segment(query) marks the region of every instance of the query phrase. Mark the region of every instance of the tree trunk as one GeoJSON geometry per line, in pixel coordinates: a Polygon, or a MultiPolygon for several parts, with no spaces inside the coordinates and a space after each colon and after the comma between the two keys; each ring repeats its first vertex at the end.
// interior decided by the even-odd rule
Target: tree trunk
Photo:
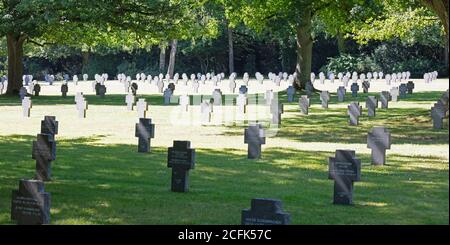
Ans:
{"type": "Polygon", "coordinates": [[[234,71],[234,56],[233,39],[233,29],[229,27],[228,28],[228,41],[229,59],[229,74],[231,75],[234,71]]]}
{"type": "Polygon", "coordinates": [[[177,48],[177,41],[175,38],[171,43],[171,47],[169,61],[168,70],[167,74],[171,75],[170,76],[170,78],[173,78],[175,65],[175,61],[177,48]]]}
{"type": "Polygon", "coordinates": [[[448,70],[449,64],[449,47],[448,49],[449,43],[449,1],[447,0],[422,0],[423,3],[436,13],[444,27],[445,33],[445,46],[446,44],[445,51],[446,53],[444,58],[445,64],[448,70]]]}
{"type": "Polygon", "coordinates": [[[446,34],[445,46],[444,53],[444,59],[445,65],[447,69],[447,74],[445,75],[449,75],[449,36],[450,35],[446,34]]]}
{"type": "Polygon", "coordinates": [[[342,55],[346,53],[347,52],[345,43],[345,39],[342,33],[338,32],[336,36],[338,48],[339,54],[342,55]]]}
{"type": "Polygon", "coordinates": [[[87,67],[89,62],[90,52],[91,51],[82,51],[82,73],[86,73],[87,67]]]}
{"type": "Polygon", "coordinates": [[[159,65],[159,69],[160,73],[164,72],[165,68],[166,56],[166,46],[163,42],[161,45],[160,43],[160,50],[159,65]]]}
{"type": "Polygon", "coordinates": [[[22,86],[23,66],[23,46],[26,36],[21,34],[8,33],[7,36],[8,63],[8,84],[6,94],[13,95],[18,95],[19,91],[22,86]]]}
{"type": "Polygon", "coordinates": [[[311,11],[305,10],[304,15],[302,19],[302,23],[297,26],[297,57],[296,76],[295,81],[298,87],[297,88],[301,90],[304,89],[307,82],[310,82],[310,78],[312,62],[312,49],[313,45],[312,32],[311,11]]]}

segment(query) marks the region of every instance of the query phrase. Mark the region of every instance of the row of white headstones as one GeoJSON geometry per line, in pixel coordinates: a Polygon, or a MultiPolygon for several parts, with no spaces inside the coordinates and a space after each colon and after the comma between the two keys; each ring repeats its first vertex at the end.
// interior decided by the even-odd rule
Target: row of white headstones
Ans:
{"type": "MultiPolygon", "coordinates": [[[[378,79],[382,80],[384,76],[385,83],[389,84],[395,82],[401,82],[409,80],[411,75],[409,71],[404,71],[406,72],[401,72],[383,75],[385,74],[382,72],[371,72],[359,74],[356,72],[351,73],[349,72],[345,73],[340,72],[336,75],[331,72],[328,74],[328,78],[332,84],[336,78],[341,82],[347,84],[351,79],[354,83],[358,81],[358,79],[363,81],[367,79],[370,83],[372,79],[376,82],[378,79]]],[[[424,81],[427,83],[431,82],[437,79],[438,75],[438,71],[432,71],[434,72],[425,73],[423,77],[424,81]]],[[[325,73],[321,72],[319,75],[319,81],[323,84],[326,79],[325,73]]],[[[311,73],[310,80],[314,83],[316,79],[315,73],[311,73]]]]}

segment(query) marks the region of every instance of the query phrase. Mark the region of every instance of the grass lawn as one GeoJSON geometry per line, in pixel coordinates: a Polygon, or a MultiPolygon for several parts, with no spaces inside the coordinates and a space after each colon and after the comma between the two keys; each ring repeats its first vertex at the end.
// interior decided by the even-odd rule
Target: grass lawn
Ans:
{"type": "MultiPolygon", "coordinates": [[[[351,207],[332,205],[333,181],[327,179],[327,160],[333,153],[302,152],[285,149],[264,149],[262,160],[254,161],[246,160],[246,152],[229,149],[224,151],[220,150],[197,149],[196,168],[190,172],[190,193],[170,193],[170,170],[166,166],[167,149],[156,148],[147,154],[137,153],[134,145],[96,145],[93,138],[58,142],[58,157],[53,166],[53,181],[46,184],[46,190],[52,194],[52,224],[240,224],[240,210],[249,207],[251,197],[269,197],[283,199],[284,209],[292,214],[292,224],[448,224],[448,190],[449,186],[448,163],[445,159],[431,158],[417,158],[388,155],[388,165],[383,167],[370,166],[370,155],[358,155],[363,161],[362,181],[355,183],[355,205],[351,207]]],[[[0,161],[0,200],[8,200],[0,202],[0,224],[11,224],[9,216],[11,190],[17,188],[19,178],[33,176],[34,163],[30,157],[32,137],[26,136],[0,137],[0,151],[4,153],[0,161]]]]}
{"type": "MultiPolygon", "coordinates": [[[[449,224],[449,159],[432,156],[412,156],[387,153],[387,165],[379,167],[370,166],[370,155],[356,153],[363,163],[361,181],[355,183],[354,206],[332,205],[333,181],[327,179],[328,157],[333,156],[335,151],[305,151],[288,148],[263,147],[263,158],[259,160],[247,160],[246,151],[237,149],[215,149],[197,148],[196,168],[190,172],[190,191],[186,193],[174,193],[170,191],[171,169],[167,168],[167,148],[154,147],[151,153],[137,153],[137,146],[128,144],[102,144],[98,142],[101,136],[58,140],[57,158],[52,167],[53,181],[46,183],[46,190],[52,194],[51,224],[240,224],[241,209],[250,208],[250,200],[255,197],[276,198],[283,200],[284,210],[290,213],[293,224],[449,224]]],[[[448,144],[448,129],[432,130],[429,109],[413,107],[422,103],[429,104],[439,98],[442,92],[415,93],[404,101],[412,106],[385,110],[378,109],[376,119],[361,117],[361,125],[357,127],[348,127],[345,105],[354,100],[365,101],[366,94],[354,99],[349,97],[341,106],[333,108],[334,96],[328,110],[321,110],[317,96],[312,99],[313,106],[308,116],[299,115],[296,103],[287,103],[282,126],[277,136],[296,142],[314,142],[365,143],[367,132],[373,125],[386,125],[392,133],[394,144],[418,144],[423,146],[448,144]]],[[[34,176],[35,161],[31,159],[32,135],[11,135],[0,135],[0,224],[13,224],[10,219],[11,190],[18,189],[19,178],[30,178],[34,176]]],[[[33,103],[44,105],[73,104],[73,97],[42,96],[33,99],[33,103]]],[[[87,95],[89,104],[124,105],[124,95],[112,95],[102,99],[87,95]]],[[[2,106],[20,105],[17,98],[0,96],[0,116],[2,106]]],[[[153,105],[161,105],[163,101],[161,96],[145,96],[153,105]]],[[[229,127],[227,135],[242,134],[242,127],[229,127]]],[[[284,102],[286,98],[284,93],[280,97],[284,102]]]]}

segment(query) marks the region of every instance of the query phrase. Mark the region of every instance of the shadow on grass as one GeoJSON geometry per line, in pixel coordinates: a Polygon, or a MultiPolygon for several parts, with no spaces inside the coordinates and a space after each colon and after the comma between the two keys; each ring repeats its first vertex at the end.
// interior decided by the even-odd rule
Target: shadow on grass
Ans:
{"type": "MultiPolygon", "coordinates": [[[[399,101],[416,102],[431,102],[435,103],[441,96],[445,91],[429,91],[427,92],[419,92],[411,94],[407,94],[405,99],[400,99],[399,97],[399,101]]],[[[379,99],[380,93],[365,93],[359,92],[357,97],[352,97],[351,92],[347,91],[345,98],[347,100],[344,102],[338,102],[336,92],[330,92],[330,98],[329,105],[338,104],[348,104],[354,101],[359,101],[363,106],[368,96],[375,96],[379,99]]],[[[287,95],[286,91],[279,92],[279,98],[283,103],[288,104],[294,104],[298,105],[298,102],[301,95],[306,95],[305,91],[297,92],[294,97],[294,102],[290,103],[287,102],[287,95]]],[[[310,100],[311,105],[316,104],[321,104],[320,97],[320,92],[315,92],[310,100]]]]}
{"type": "MultiPolygon", "coordinates": [[[[367,109],[363,107],[363,114],[359,119],[359,126],[349,126],[348,121],[347,109],[343,108],[334,108],[324,109],[315,107],[310,109],[308,115],[303,115],[296,111],[292,111],[289,117],[282,116],[282,122],[281,126],[277,132],[276,137],[279,137],[300,142],[319,142],[342,143],[356,143],[365,144],[367,141],[367,133],[375,126],[385,126],[390,130],[393,144],[417,144],[421,145],[436,144],[449,144],[448,129],[448,116],[444,120],[445,129],[433,129],[430,110],[419,108],[403,108],[377,109],[376,117],[371,118],[367,116],[367,109]]],[[[237,136],[243,133],[245,126],[233,126],[228,128],[224,135],[237,136]]]]}
{"type": "MultiPolygon", "coordinates": [[[[327,159],[334,153],[300,151],[289,149],[263,149],[263,159],[255,161],[246,159],[246,152],[232,149],[217,150],[197,149],[196,168],[190,172],[190,191],[186,193],[170,193],[170,182],[171,170],[167,168],[167,148],[153,148],[150,154],[137,153],[136,145],[96,145],[99,136],[93,138],[83,138],[58,142],[57,159],[53,164],[53,181],[46,183],[46,190],[52,194],[52,224],[239,224],[241,210],[249,207],[251,198],[262,197],[282,199],[285,210],[291,214],[293,224],[448,224],[448,163],[445,159],[433,158],[421,159],[388,155],[389,166],[373,167],[368,165],[370,155],[358,155],[364,163],[361,182],[355,183],[354,207],[332,206],[333,181],[327,179],[327,159]]],[[[0,200],[10,200],[12,189],[16,189],[20,178],[33,176],[35,163],[31,158],[31,146],[32,136],[0,136],[0,143],[0,178],[0,200]]],[[[11,223],[9,216],[10,209],[9,202],[0,202],[0,223],[11,223]]]]}

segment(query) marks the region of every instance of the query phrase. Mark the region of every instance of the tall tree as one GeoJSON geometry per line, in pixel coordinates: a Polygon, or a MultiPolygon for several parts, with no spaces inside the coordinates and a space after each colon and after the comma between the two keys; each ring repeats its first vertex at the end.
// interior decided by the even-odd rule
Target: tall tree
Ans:
{"type": "Polygon", "coordinates": [[[6,36],[7,40],[8,62],[8,83],[7,94],[18,94],[19,90],[22,85],[23,65],[23,49],[25,43],[44,43],[51,41],[55,43],[76,45],[103,42],[109,45],[123,45],[138,46],[145,45],[150,40],[164,40],[168,37],[184,39],[197,35],[202,35],[202,31],[210,27],[209,19],[204,16],[202,8],[202,2],[191,0],[157,0],[153,1],[141,0],[132,1],[126,0],[43,0],[1,0],[0,5],[0,37],[6,36]],[[113,36],[118,34],[125,34],[125,36],[113,36]],[[131,32],[137,34],[132,36],[131,32]]]}
{"type": "Polygon", "coordinates": [[[161,44],[159,46],[160,51],[159,60],[159,72],[161,72],[161,73],[165,70],[166,56],[166,50],[167,46],[166,42],[161,42],[161,44]]]}
{"type": "Polygon", "coordinates": [[[449,0],[421,0],[421,2],[432,10],[439,18],[444,28],[445,36],[445,51],[444,58],[446,67],[450,66],[449,65],[449,0]]]}
{"type": "Polygon", "coordinates": [[[381,41],[396,38],[408,43],[420,43],[426,45],[443,45],[445,54],[444,59],[446,67],[448,67],[448,49],[449,44],[448,40],[449,36],[448,29],[448,0],[435,0],[431,1],[419,0],[390,0],[386,1],[381,1],[377,2],[378,13],[367,18],[363,21],[359,21],[355,23],[349,22],[353,26],[352,37],[360,43],[366,43],[370,40],[377,40],[381,41]],[[435,32],[441,25],[443,28],[443,35],[435,32]],[[419,3],[422,3],[429,7],[428,9],[419,3]]]}
{"type": "Polygon", "coordinates": [[[175,39],[171,41],[171,45],[170,52],[169,61],[167,75],[168,73],[170,77],[173,78],[175,67],[175,62],[176,58],[177,48],[178,41],[175,39]]]}
{"type": "Polygon", "coordinates": [[[233,28],[229,27],[227,27],[228,45],[228,50],[229,68],[229,74],[235,73],[234,72],[234,54],[233,37],[233,28]]]}
{"type": "Polygon", "coordinates": [[[221,0],[225,6],[227,11],[227,17],[235,23],[242,21],[248,26],[257,30],[261,31],[267,28],[278,29],[283,29],[288,28],[296,36],[297,50],[296,83],[300,89],[304,89],[306,84],[310,79],[312,60],[312,51],[314,39],[312,22],[314,17],[318,16],[324,11],[331,9],[342,9],[341,5],[352,5],[359,2],[365,2],[362,0],[343,0],[339,1],[333,0],[282,0],[276,1],[254,0],[221,0]]]}

